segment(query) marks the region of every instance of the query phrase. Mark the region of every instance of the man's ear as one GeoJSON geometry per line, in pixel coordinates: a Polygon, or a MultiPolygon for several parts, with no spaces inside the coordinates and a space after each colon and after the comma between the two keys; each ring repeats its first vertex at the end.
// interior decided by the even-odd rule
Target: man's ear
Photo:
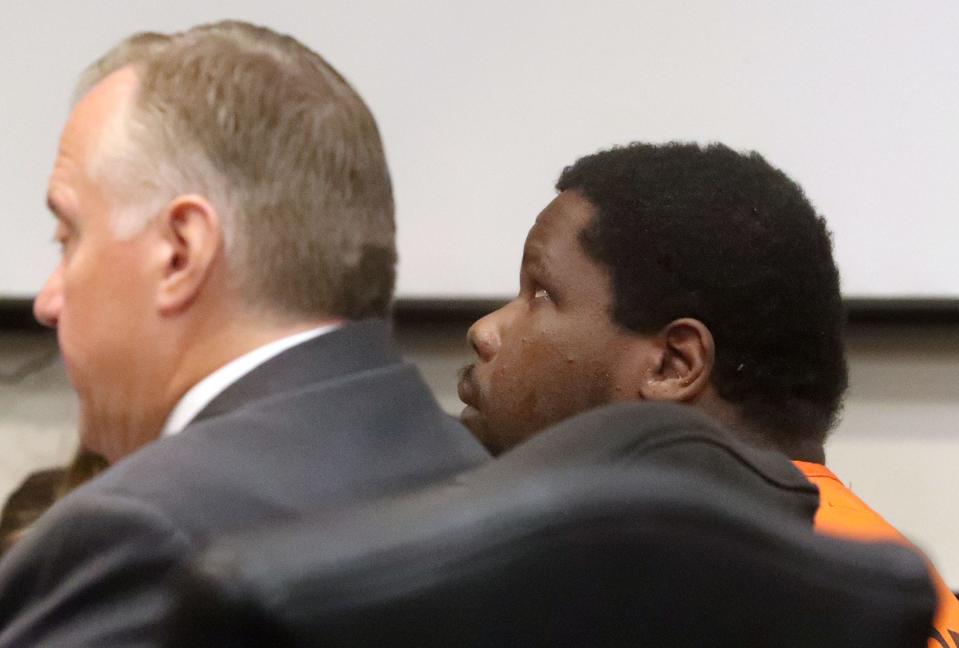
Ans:
{"type": "Polygon", "coordinates": [[[196,299],[209,277],[222,243],[222,233],[219,215],[214,207],[201,195],[183,195],[168,204],[156,224],[163,242],[161,275],[158,296],[158,307],[163,314],[172,314],[182,311],[196,299]]]}
{"type": "Polygon", "coordinates": [[[670,322],[653,337],[653,350],[645,369],[645,374],[639,381],[640,397],[644,399],[678,402],[692,402],[708,387],[715,362],[715,346],[711,332],[701,321],[691,318],[682,318],[670,322]]]}

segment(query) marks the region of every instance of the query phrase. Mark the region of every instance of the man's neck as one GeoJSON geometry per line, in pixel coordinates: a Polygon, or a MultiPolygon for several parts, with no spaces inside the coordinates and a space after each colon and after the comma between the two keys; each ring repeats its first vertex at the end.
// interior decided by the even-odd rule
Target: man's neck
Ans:
{"type": "Polygon", "coordinates": [[[716,394],[712,392],[697,401],[694,405],[720,422],[741,441],[753,447],[783,453],[790,459],[825,464],[825,454],[823,442],[812,439],[785,439],[769,430],[758,428],[743,419],[737,406],[722,399],[716,394]]]}
{"type": "Polygon", "coordinates": [[[825,464],[825,452],[823,443],[810,439],[788,440],[782,440],[764,431],[758,431],[747,426],[739,425],[731,425],[730,428],[734,435],[743,442],[757,448],[779,452],[786,455],[789,459],[821,464],[825,464]]]}
{"type": "Polygon", "coordinates": [[[793,460],[820,464],[825,465],[825,452],[823,444],[814,442],[807,442],[806,446],[802,445],[787,455],[793,460]]]}
{"type": "Polygon", "coordinates": [[[341,323],[341,318],[322,317],[292,321],[236,316],[235,317],[199,318],[164,339],[143,341],[164,348],[166,360],[161,360],[152,387],[155,395],[144,400],[144,407],[137,408],[136,421],[116,421],[120,429],[109,437],[117,439],[117,447],[101,450],[111,463],[116,461],[159,437],[166,421],[177,404],[191,388],[213,372],[235,359],[271,342],[325,325],[341,323]],[[131,437],[135,430],[136,438],[131,437]]]}

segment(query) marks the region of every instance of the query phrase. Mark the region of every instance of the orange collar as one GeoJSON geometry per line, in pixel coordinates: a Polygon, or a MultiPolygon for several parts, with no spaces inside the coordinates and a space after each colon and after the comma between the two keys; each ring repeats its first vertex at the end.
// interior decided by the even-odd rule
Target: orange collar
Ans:
{"type": "Polygon", "coordinates": [[[816,463],[795,460],[793,463],[807,478],[828,478],[842,484],[841,480],[830,470],[824,465],[816,463]]]}

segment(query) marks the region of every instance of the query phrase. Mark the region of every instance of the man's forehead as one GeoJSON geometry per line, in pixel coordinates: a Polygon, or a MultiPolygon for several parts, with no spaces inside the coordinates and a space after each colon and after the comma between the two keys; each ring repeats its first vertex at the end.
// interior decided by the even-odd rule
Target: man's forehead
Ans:
{"type": "Polygon", "coordinates": [[[60,143],[60,153],[73,157],[82,158],[89,154],[92,146],[99,141],[105,130],[115,120],[120,118],[134,97],[139,82],[135,71],[130,65],[110,74],[91,88],[75,106],[64,128],[60,143]]]}
{"type": "Polygon", "coordinates": [[[581,231],[591,222],[595,210],[586,199],[576,192],[567,190],[561,193],[541,211],[528,235],[525,249],[527,253],[534,254],[540,253],[542,247],[548,244],[553,245],[563,242],[567,244],[577,240],[581,231]]]}
{"type": "Polygon", "coordinates": [[[79,100],[75,106],[74,112],[78,115],[90,112],[99,112],[109,113],[132,98],[136,92],[139,82],[137,73],[133,65],[126,65],[108,74],[89,89],[79,100]]]}
{"type": "Polygon", "coordinates": [[[56,213],[61,215],[69,211],[74,198],[72,189],[88,175],[89,169],[88,164],[94,159],[109,129],[116,126],[124,117],[138,86],[138,79],[134,68],[127,66],[110,74],[90,89],[74,107],[65,125],[60,139],[58,151],[48,186],[48,206],[56,213]]]}

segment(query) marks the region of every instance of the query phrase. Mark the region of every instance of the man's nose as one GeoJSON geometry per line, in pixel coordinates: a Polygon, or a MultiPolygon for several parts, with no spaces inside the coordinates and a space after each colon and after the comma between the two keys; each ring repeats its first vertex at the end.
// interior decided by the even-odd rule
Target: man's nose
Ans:
{"type": "Polygon", "coordinates": [[[470,328],[467,335],[468,342],[481,361],[490,361],[499,350],[501,343],[501,329],[504,322],[506,306],[477,320],[470,328]]]}
{"type": "Polygon", "coordinates": [[[35,319],[43,325],[53,328],[57,326],[63,302],[61,266],[58,266],[56,270],[50,275],[39,293],[34,300],[33,311],[35,319]]]}

